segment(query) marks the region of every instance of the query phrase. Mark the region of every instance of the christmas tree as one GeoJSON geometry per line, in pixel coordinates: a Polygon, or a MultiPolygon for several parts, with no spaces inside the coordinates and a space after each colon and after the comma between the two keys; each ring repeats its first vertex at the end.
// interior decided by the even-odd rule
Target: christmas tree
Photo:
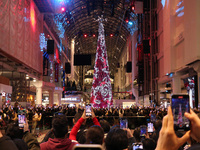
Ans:
{"type": "Polygon", "coordinates": [[[98,22],[99,20],[99,27],[98,32],[99,32],[97,44],[97,48],[95,62],[94,68],[93,83],[91,90],[91,99],[90,101],[92,105],[93,103],[93,107],[98,107],[103,108],[111,106],[113,101],[112,100],[112,88],[110,79],[108,62],[107,55],[105,40],[104,28],[103,23],[104,19],[99,17],[98,22]]]}

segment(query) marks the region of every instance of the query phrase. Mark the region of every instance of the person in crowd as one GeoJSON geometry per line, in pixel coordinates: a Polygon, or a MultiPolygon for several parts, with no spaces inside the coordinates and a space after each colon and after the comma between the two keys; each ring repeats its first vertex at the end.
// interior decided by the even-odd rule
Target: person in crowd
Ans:
{"type": "Polygon", "coordinates": [[[28,150],[28,147],[26,143],[22,140],[23,136],[23,131],[22,129],[20,130],[17,124],[12,123],[8,125],[6,131],[6,135],[10,137],[16,145],[19,150],[28,150]]]}
{"type": "Polygon", "coordinates": [[[143,150],[155,150],[156,146],[156,142],[152,139],[150,138],[146,138],[148,139],[144,139],[142,142],[143,146],[143,150]]]}
{"type": "Polygon", "coordinates": [[[37,122],[41,120],[42,116],[42,114],[37,111],[35,111],[35,112],[32,119],[32,133],[34,134],[36,129],[37,123],[37,122]]]}
{"type": "Polygon", "coordinates": [[[104,131],[104,138],[106,138],[107,134],[110,130],[110,124],[105,120],[100,120],[100,124],[104,131]]]}
{"type": "Polygon", "coordinates": [[[157,144],[157,141],[159,137],[159,133],[162,126],[162,120],[159,119],[155,121],[154,125],[155,131],[153,133],[151,137],[153,138],[151,139],[154,139],[157,144]]]}
{"type": "Polygon", "coordinates": [[[52,122],[53,132],[55,137],[54,139],[50,138],[49,138],[47,142],[41,143],[40,146],[41,150],[71,150],[75,144],[78,144],[75,142],[71,142],[73,141],[68,138],[66,138],[66,136],[68,132],[68,123],[67,119],[65,115],[56,115],[52,122]]]}
{"type": "Polygon", "coordinates": [[[86,143],[84,144],[98,144],[102,145],[104,140],[104,133],[103,128],[98,125],[94,125],[92,126],[87,130],[86,135],[86,143]]]}
{"type": "MultiPolygon", "coordinates": [[[[190,136],[198,142],[200,142],[200,120],[198,116],[191,110],[190,109],[190,113],[185,112],[185,117],[189,119],[191,123],[191,130],[187,132],[180,138],[177,137],[174,130],[174,123],[172,111],[170,106],[168,109],[168,113],[163,119],[162,127],[160,132],[158,141],[157,145],[156,150],[176,150],[181,146],[187,141],[190,139],[190,136]]],[[[190,150],[197,150],[200,146],[200,145],[194,145],[196,146],[191,146],[190,150]]]]}
{"type": "Polygon", "coordinates": [[[136,127],[138,128],[135,128],[133,135],[135,137],[136,143],[141,143],[140,129],[140,127],[136,127]]]}
{"type": "MultiPolygon", "coordinates": [[[[70,133],[69,139],[77,141],[78,140],[79,142],[79,139],[76,139],[76,138],[78,131],[83,123],[85,122],[87,118],[86,116],[85,109],[84,112],[83,112],[81,117],[76,123],[73,127],[70,133]]],[[[93,121],[94,125],[96,125],[100,126],[100,125],[97,118],[96,117],[94,113],[93,108],[91,112],[91,117],[93,121]]]]}
{"type": "Polygon", "coordinates": [[[115,128],[115,129],[110,130],[105,140],[105,144],[106,150],[123,150],[128,148],[128,139],[126,131],[122,130],[124,129],[115,128]]]}
{"type": "Polygon", "coordinates": [[[15,144],[11,138],[7,136],[3,136],[1,130],[0,131],[0,149],[3,150],[18,150],[17,146],[15,144]]]}

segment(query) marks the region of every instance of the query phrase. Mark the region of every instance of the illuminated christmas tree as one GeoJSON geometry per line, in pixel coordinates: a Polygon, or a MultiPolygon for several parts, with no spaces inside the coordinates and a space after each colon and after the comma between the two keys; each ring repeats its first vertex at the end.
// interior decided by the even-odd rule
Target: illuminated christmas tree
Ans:
{"type": "Polygon", "coordinates": [[[182,113],[181,104],[179,104],[179,109],[178,120],[178,124],[182,126],[183,121],[182,117],[182,113]]]}
{"type": "Polygon", "coordinates": [[[98,107],[103,108],[111,106],[113,101],[112,100],[112,88],[110,79],[108,62],[107,55],[105,40],[104,27],[102,22],[105,20],[99,17],[98,22],[99,20],[99,27],[98,31],[99,33],[98,37],[97,46],[96,56],[94,68],[93,83],[91,90],[91,99],[90,101],[92,105],[93,103],[93,107],[98,107]]]}

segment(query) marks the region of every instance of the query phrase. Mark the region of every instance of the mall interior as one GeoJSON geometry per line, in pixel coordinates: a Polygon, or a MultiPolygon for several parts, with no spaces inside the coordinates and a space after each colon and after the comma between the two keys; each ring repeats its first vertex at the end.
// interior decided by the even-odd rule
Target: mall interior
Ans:
{"type": "MultiPolygon", "coordinates": [[[[139,148],[146,150],[186,150],[196,144],[200,143],[200,52],[200,0],[0,0],[0,149],[4,149],[2,144],[6,139],[8,144],[4,144],[5,150],[16,150],[11,148],[15,138],[22,139],[26,146],[17,149],[51,150],[64,149],[71,150],[73,145],[78,143],[85,144],[99,144],[101,150],[135,150],[139,148]],[[81,129],[81,137],[76,137],[81,129]],[[63,146],[69,148],[60,148],[59,142],[63,146]],[[100,144],[95,142],[100,139],[100,144]],[[30,144],[31,139],[35,142],[30,144]],[[90,134],[92,138],[88,139],[90,134]]],[[[12,147],[20,146],[17,144],[12,147]]],[[[200,148],[199,144],[196,150],[200,148]]]]}
{"type": "Polygon", "coordinates": [[[133,105],[144,106],[169,106],[172,93],[187,93],[190,97],[190,104],[191,108],[198,107],[200,96],[198,93],[200,86],[199,82],[200,76],[200,43],[198,39],[200,31],[200,11],[197,11],[200,5],[200,0],[194,0],[190,1],[184,0],[91,0],[10,0],[3,0],[0,4],[1,13],[0,20],[0,107],[4,104],[14,104],[17,100],[22,106],[41,105],[54,105],[69,104],[84,105],[90,102],[94,76],[95,72],[94,67],[97,55],[99,33],[99,17],[103,20],[105,43],[109,72],[112,93],[113,105],[117,107],[121,106],[125,107],[133,105]]]}

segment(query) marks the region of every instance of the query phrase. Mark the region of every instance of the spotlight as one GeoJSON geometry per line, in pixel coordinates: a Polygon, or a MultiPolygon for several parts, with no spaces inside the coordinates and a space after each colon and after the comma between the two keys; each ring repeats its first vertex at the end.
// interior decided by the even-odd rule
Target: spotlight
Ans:
{"type": "Polygon", "coordinates": [[[131,27],[133,24],[133,22],[129,21],[128,23],[131,27]]]}

